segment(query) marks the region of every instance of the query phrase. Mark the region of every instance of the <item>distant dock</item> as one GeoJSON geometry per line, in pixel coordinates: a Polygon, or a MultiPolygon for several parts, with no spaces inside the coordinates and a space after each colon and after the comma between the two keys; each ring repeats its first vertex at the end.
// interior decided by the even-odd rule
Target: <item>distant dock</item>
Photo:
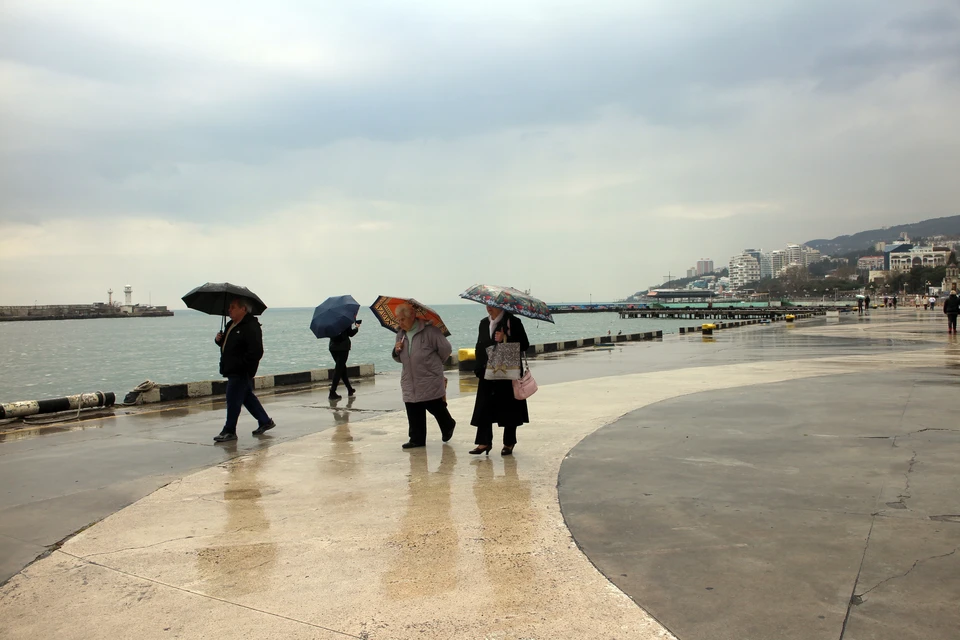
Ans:
{"type": "Polygon", "coordinates": [[[789,315],[800,316],[823,315],[829,310],[836,310],[844,307],[822,305],[803,306],[723,307],[703,307],[659,308],[640,303],[614,303],[591,305],[548,305],[552,314],[581,313],[617,313],[621,319],[642,318],[646,319],[705,320],[777,320],[789,315]]]}
{"type": "Polygon", "coordinates": [[[730,308],[709,308],[639,309],[626,309],[617,311],[621,319],[636,318],[713,320],[778,320],[783,319],[788,315],[799,317],[806,317],[820,315],[825,315],[828,310],[837,310],[837,307],[826,307],[752,307],[730,308]]]}

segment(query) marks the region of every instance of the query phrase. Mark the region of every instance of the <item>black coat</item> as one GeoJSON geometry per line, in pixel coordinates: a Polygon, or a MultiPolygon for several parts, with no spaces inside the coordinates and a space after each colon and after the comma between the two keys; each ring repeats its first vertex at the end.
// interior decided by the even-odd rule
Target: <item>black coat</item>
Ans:
{"type": "Polygon", "coordinates": [[[332,352],[345,351],[349,352],[351,348],[351,342],[350,338],[354,336],[358,333],[358,328],[354,328],[350,329],[347,329],[329,340],[329,351],[332,352]]]}
{"type": "Polygon", "coordinates": [[[264,351],[262,341],[262,330],[258,320],[253,315],[248,313],[234,328],[232,320],[227,323],[223,333],[227,344],[221,348],[220,367],[220,374],[226,377],[237,376],[255,376],[264,351]]]}
{"type": "Polygon", "coordinates": [[[943,307],[943,312],[946,314],[960,314],[960,299],[957,295],[951,294],[945,301],[943,307]]]}
{"type": "MultiPolygon", "coordinates": [[[[516,400],[513,394],[512,380],[485,380],[484,375],[487,362],[486,348],[497,343],[490,337],[490,318],[486,317],[480,322],[475,352],[476,358],[475,372],[479,379],[478,390],[471,424],[476,427],[494,423],[504,426],[517,426],[529,422],[529,417],[526,400],[516,400]]],[[[507,342],[518,342],[523,353],[529,348],[529,342],[521,321],[517,317],[508,313],[499,324],[499,329],[507,329],[507,342]]]]}

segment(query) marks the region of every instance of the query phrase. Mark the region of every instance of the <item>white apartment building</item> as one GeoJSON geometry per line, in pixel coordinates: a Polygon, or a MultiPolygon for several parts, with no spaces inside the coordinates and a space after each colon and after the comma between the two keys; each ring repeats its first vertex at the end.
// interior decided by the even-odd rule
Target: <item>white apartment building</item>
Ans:
{"type": "Polygon", "coordinates": [[[804,265],[801,245],[795,244],[788,244],[786,247],[786,262],[785,266],[792,264],[804,265]]]}
{"type": "Polygon", "coordinates": [[[857,262],[857,271],[880,271],[884,270],[884,256],[864,256],[859,258],[857,262]]]}
{"type": "Polygon", "coordinates": [[[760,262],[750,253],[745,252],[731,258],[728,266],[729,270],[730,287],[734,290],[740,289],[751,283],[759,281],[761,277],[760,262]]]}
{"type": "Polygon", "coordinates": [[[774,250],[770,252],[771,269],[773,277],[777,277],[789,263],[787,259],[787,252],[784,250],[774,250]]]}

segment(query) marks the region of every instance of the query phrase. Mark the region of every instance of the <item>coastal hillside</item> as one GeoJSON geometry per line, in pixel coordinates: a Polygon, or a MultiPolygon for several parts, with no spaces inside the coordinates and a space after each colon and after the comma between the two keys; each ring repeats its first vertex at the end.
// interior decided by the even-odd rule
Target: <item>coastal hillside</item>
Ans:
{"type": "Polygon", "coordinates": [[[939,235],[950,236],[960,235],[960,215],[925,220],[920,222],[864,231],[851,235],[844,235],[831,239],[822,239],[810,240],[804,244],[815,249],[826,255],[838,255],[870,249],[876,242],[896,240],[902,232],[913,238],[926,238],[939,235]]]}

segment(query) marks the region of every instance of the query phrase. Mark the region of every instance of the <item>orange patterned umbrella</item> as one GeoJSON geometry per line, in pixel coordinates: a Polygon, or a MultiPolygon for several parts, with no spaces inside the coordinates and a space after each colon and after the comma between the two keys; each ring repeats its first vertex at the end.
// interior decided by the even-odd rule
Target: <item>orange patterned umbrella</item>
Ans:
{"type": "Polygon", "coordinates": [[[399,329],[399,323],[396,317],[396,309],[403,304],[407,304],[413,308],[417,317],[434,325],[441,330],[444,336],[450,336],[451,334],[437,312],[412,298],[404,298],[380,295],[370,308],[383,326],[396,333],[399,329]]]}

